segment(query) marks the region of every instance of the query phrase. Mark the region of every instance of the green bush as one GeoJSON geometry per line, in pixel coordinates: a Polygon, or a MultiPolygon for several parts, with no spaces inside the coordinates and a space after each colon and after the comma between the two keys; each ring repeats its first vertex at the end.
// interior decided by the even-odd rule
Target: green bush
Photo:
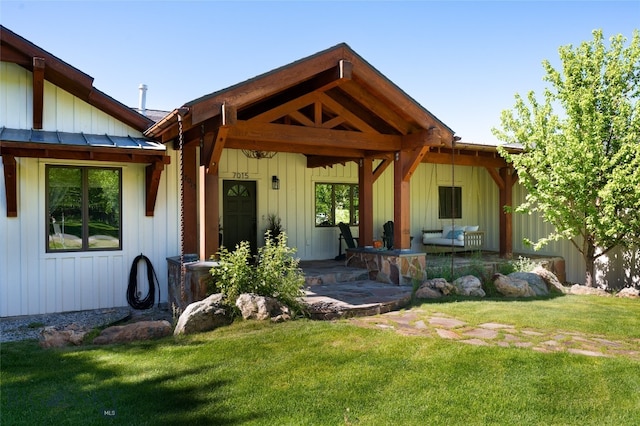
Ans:
{"type": "Polygon", "coordinates": [[[303,306],[300,299],[303,295],[304,277],[298,266],[299,260],[293,256],[297,250],[287,246],[287,235],[283,230],[274,240],[268,229],[265,233],[265,245],[259,248],[254,266],[250,264],[251,255],[249,243],[244,241],[237,245],[235,251],[229,252],[226,248],[222,248],[219,253],[219,265],[212,268],[211,273],[213,279],[212,290],[222,292],[230,304],[234,304],[238,296],[243,293],[251,293],[275,298],[287,306],[295,313],[301,313],[303,306]]]}

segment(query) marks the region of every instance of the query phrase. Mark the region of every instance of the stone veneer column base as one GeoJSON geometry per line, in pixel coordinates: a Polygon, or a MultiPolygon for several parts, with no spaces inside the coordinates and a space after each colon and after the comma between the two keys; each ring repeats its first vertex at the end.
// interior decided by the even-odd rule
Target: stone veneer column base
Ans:
{"type": "Polygon", "coordinates": [[[366,269],[369,272],[369,279],[393,285],[412,285],[413,280],[422,280],[426,264],[426,253],[397,250],[381,250],[364,248],[346,249],[346,266],[366,269]]]}

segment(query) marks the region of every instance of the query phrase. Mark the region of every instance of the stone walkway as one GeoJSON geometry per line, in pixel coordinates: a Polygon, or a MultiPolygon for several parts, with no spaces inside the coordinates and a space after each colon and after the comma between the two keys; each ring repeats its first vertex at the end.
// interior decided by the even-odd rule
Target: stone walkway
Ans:
{"type": "Polygon", "coordinates": [[[612,341],[596,335],[588,335],[576,332],[556,331],[551,332],[532,329],[517,329],[514,325],[489,322],[477,325],[472,325],[440,313],[430,313],[421,308],[417,307],[408,310],[394,311],[375,316],[351,318],[349,321],[356,325],[375,328],[393,330],[401,334],[433,337],[457,341],[465,344],[487,346],[496,346],[516,348],[526,348],[545,353],[562,352],[599,357],[626,357],[640,361],[640,339],[633,339],[629,341],[612,341]]]}

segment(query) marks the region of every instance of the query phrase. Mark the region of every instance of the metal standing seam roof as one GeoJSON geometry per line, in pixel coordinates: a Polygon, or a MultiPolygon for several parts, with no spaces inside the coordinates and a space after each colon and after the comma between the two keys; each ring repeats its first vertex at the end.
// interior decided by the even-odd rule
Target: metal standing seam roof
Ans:
{"type": "Polygon", "coordinates": [[[113,147],[114,148],[124,148],[161,151],[167,150],[164,145],[143,137],[121,136],[114,136],[106,134],[93,134],[35,130],[29,129],[12,129],[4,127],[0,127],[0,140],[4,141],[20,143],[30,143],[49,144],[61,146],[113,147]]]}

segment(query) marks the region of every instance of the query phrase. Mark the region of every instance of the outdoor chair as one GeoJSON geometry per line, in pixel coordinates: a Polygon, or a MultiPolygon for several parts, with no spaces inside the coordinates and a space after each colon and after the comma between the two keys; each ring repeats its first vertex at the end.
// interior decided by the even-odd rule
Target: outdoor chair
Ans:
{"type": "Polygon", "coordinates": [[[384,242],[385,247],[389,250],[393,249],[394,237],[394,225],[393,221],[387,221],[383,226],[383,234],[382,238],[384,242]]]}
{"type": "Polygon", "coordinates": [[[346,223],[340,222],[338,225],[341,232],[339,238],[339,252],[336,260],[342,259],[345,257],[342,253],[342,239],[344,239],[346,244],[347,248],[357,248],[358,237],[353,237],[350,228],[346,223]]]}

